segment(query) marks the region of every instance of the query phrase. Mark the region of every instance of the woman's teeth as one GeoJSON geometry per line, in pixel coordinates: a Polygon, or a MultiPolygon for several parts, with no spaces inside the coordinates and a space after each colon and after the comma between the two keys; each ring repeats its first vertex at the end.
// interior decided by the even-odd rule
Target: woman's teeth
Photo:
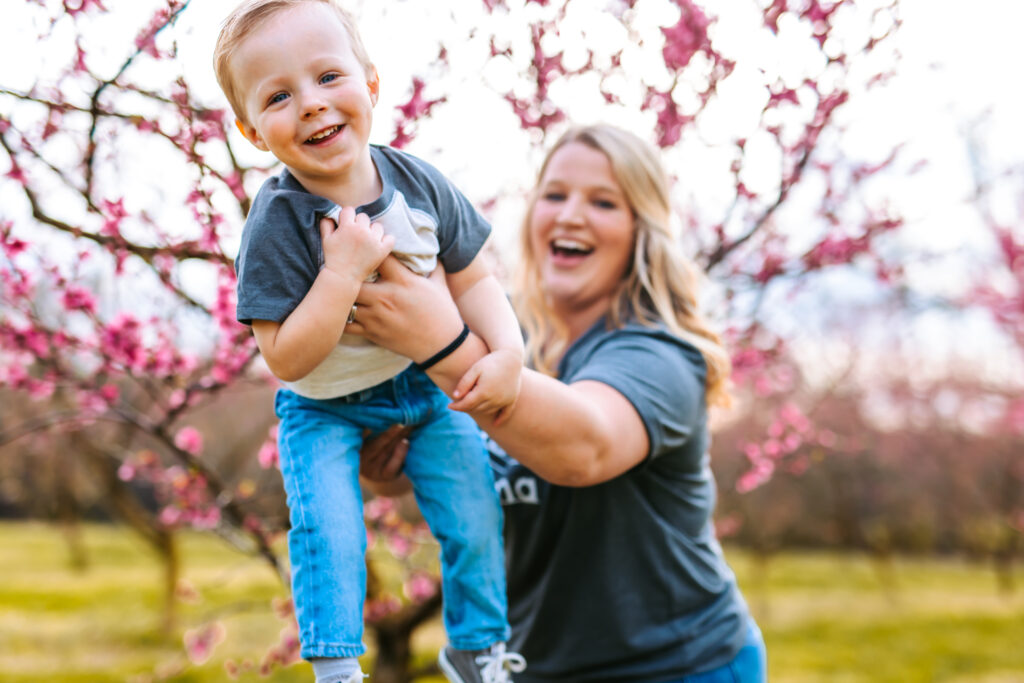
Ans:
{"type": "Polygon", "coordinates": [[[592,250],[592,248],[578,241],[565,239],[559,239],[552,241],[551,246],[553,252],[566,255],[582,255],[589,254],[592,250]]]}

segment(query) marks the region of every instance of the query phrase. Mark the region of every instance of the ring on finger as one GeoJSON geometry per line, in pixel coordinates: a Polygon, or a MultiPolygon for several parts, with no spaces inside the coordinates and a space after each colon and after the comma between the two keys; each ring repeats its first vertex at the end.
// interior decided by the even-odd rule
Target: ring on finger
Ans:
{"type": "Polygon", "coordinates": [[[347,324],[351,324],[356,322],[357,306],[356,304],[353,304],[349,312],[347,319],[347,324]]]}

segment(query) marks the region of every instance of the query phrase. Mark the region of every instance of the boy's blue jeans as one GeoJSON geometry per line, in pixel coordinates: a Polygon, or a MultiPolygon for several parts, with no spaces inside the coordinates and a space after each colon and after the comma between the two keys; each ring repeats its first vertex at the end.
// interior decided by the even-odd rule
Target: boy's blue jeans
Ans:
{"type": "Polygon", "coordinates": [[[420,371],[412,366],[394,378],[364,391],[329,400],[306,399],[286,389],[278,390],[274,406],[280,419],[279,436],[280,459],[291,523],[288,540],[292,574],[292,587],[303,657],[356,657],[366,652],[362,642],[366,573],[366,536],[358,474],[364,428],[375,434],[396,423],[415,425],[404,467],[425,520],[440,544],[444,620],[450,644],[457,649],[479,650],[508,637],[503,548],[501,535],[502,515],[479,429],[468,415],[449,410],[447,397],[420,371]]]}

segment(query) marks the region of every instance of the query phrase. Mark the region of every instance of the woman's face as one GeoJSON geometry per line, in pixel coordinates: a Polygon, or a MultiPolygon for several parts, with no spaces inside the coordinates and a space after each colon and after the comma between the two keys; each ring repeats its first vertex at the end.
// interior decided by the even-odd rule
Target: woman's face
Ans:
{"type": "Polygon", "coordinates": [[[611,163],[604,153],[579,142],[571,142],[555,151],[539,183],[538,196],[528,223],[530,247],[538,265],[542,289],[560,314],[606,312],[633,256],[634,244],[634,216],[626,198],[612,171],[611,163]]]}

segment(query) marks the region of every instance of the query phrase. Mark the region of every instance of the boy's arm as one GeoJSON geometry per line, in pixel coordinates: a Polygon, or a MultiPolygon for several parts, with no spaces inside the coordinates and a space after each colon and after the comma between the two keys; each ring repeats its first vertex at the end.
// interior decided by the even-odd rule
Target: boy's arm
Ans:
{"type": "Polygon", "coordinates": [[[307,375],[323,360],[337,344],[342,334],[350,311],[362,282],[340,274],[328,268],[323,268],[301,302],[283,322],[252,320],[252,326],[257,344],[271,372],[280,379],[287,382],[295,381],[307,375]]]}
{"type": "Polygon", "coordinates": [[[446,273],[446,283],[463,319],[474,333],[483,339],[491,352],[507,351],[521,363],[524,351],[522,335],[514,312],[501,285],[488,269],[479,253],[466,268],[454,273],[446,273]]]}
{"type": "Polygon", "coordinates": [[[497,413],[500,420],[515,403],[519,393],[524,353],[522,335],[513,310],[500,284],[478,255],[466,269],[445,276],[454,300],[464,321],[487,345],[489,352],[465,373],[453,395],[457,401],[451,405],[458,410],[497,413]]]}
{"type": "Polygon", "coordinates": [[[338,343],[359,290],[364,281],[390,252],[395,238],[384,234],[379,224],[371,224],[365,214],[357,214],[350,208],[344,208],[339,216],[337,230],[333,221],[325,218],[320,224],[325,263],[304,298],[283,322],[253,320],[253,331],[260,350],[273,374],[283,381],[295,381],[309,374],[330,352],[338,343]]]}

